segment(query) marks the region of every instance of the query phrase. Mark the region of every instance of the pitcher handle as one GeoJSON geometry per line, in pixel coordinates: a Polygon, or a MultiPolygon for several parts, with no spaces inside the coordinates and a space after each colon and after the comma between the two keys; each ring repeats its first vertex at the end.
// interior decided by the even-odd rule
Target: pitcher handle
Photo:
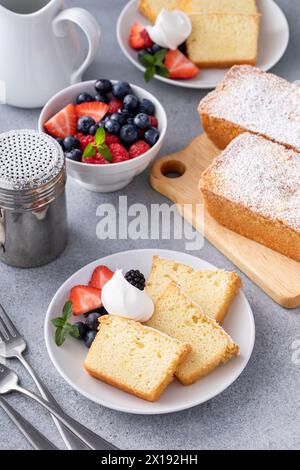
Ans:
{"type": "Polygon", "coordinates": [[[67,33],[67,22],[70,21],[79,26],[87,36],[89,48],[87,57],[78,69],[74,71],[71,77],[71,85],[81,81],[82,74],[93,61],[96,55],[100,42],[101,34],[101,30],[99,25],[95,18],[89,12],[84,9],[75,7],[64,10],[55,17],[53,24],[53,29],[55,34],[60,37],[64,37],[67,33]]]}

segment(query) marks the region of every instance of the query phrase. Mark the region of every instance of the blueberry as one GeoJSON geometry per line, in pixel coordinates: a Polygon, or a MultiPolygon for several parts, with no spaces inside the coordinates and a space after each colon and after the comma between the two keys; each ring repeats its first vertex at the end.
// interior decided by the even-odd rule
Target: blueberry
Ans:
{"type": "Polygon", "coordinates": [[[149,51],[147,49],[143,49],[139,51],[138,54],[138,59],[141,63],[142,62],[145,55],[149,54],[149,51]]]}
{"type": "Polygon", "coordinates": [[[127,121],[127,117],[123,114],[118,113],[114,113],[110,116],[110,120],[112,120],[118,122],[121,126],[125,124],[127,121]]]}
{"type": "Polygon", "coordinates": [[[124,106],[124,108],[130,111],[134,111],[138,107],[139,103],[139,99],[134,95],[130,94],[128,95],[126,95],[123,102],[124,106]]]}
{"type": "Polygon", "coordinates": [[[147,52],[152,55],[153,55],[157,52],[163,48],[157,44],[153,44],[150,48],[147,49],[147,52]]]}
{"type": "Polygon", "coordinates": [[[63,150],[65,150],[64,144],[64,140],[60,138],[56,138],[55,140],[56,140],[58,144],[62,147],[63,150]]]}
{"type": "Polygon", "coordinates": [[[134,123],[138,128],[142,129],[146,129],[150,128],[151,124],[148,114],[140,113],[136,115],[134,119],[134,123]]]}
{"type": "Polygon", "coordinates": [[[138,134],[137,129],[134,125],[126,124],[121,129],[120,134],[120,138],[123,144],[127,145],[131,145],[135,142],[136,142],[138,138],[138,134]]]}
{"type": "Polygon", "coordinates": [[[108,103],[108,101],[109,101],[107,97],[99,93],[98,92],[95,96],[95,101],[106,103],[108,103]]]}
{"type": "Polygon", "coordinates": [[[126,117],[127,120],[130,116],[130,114],[128,110],[124,108],[123,108],[118,110],[118,114],[122,115],[122,116],[126,117]]]}
{"type": "Polygon", "coordinates": [[[84,323],[82,322],[78,322],[76,324],[75,322],[75,326],[78,328],[79,334],[79,338],[77,339],[83,339],[85,336],[87,332],[87,329],[84,323]]]}
{"type": "Polygon", "coordinates": [[[151,146],[154,146],[157,142],[159,138],[159,133],[157,129],[153,127],[151,127],[145,132],[144,136],[144,140],[151,146]]]}
{"type": "Polygon", "coordinates": [[[106,79],[98,79],[100,80],[96,81],[95,86],[96,91],[101,94],[106,94],[112,91],[112,85],[110,81],[106,79]]]}
{"type": "Polygon", "coordinates": [[[150,100],[146,99],[142,99],[138,108],[140,113],[144,113],[148,115],[153,115],[155,111],[155,107],[153,103],[150,100]]]}
{"type": "Polygon", "coordinates": [[[89,134],[91,135],[95,135],[99,127],[96,123],[95,125],[91,126],[89,130],[89,134]]]}
{"type": "Polygon", "coordinates": [[[84,342],[87,348],[90,348],[97,334],[97,332],[95,331],[89,330],[86,334],[84,338],[84,342]]]}
{"type": "Polygon", "coordinates": [[[78,105],[86,102],[90,102],[94,101],[94,99],[90,94],[86,93],[81,93],[76,99],[76,104],[78,104],[78,105]]]}
{"type": "Polygon", "coordinates": [[[114,84],[112,89],[112,93],[114,96],[115,97],[121,100],[123,100],[125,96],[132,93],[131,87],[130,87],[129,83],[120,81],[114,84]]]}
{"type": "Polygon", "coordinates": [[[115,120],[109,119],[105,124],[104,126],[107,131],[111,134],[119,134],[121,127],[120,123],[115,120]]]}
{"type": "Polygon", "coordinates": [[[77,149],[72,149],[71,151],[67,152],[65,152],[65,157],[70,160],[77,161],[81,161],[82,154],[81,150],[77,149]]]}
{"type": "Polygon", "coordinates": [[[77,125],[77,131],[84,134],[88,134],[91,126],[95,125],[95,120],[88,116],[84,116],[79,119],[77,125]]]}
{"type": "Polygon", "coordinates": [[[98,328],[99,324],[98,320],[101,315],[100,314],[96,312],[93,312],[89,314],[85,322],[85,325],[88,330],[98,331],[98,328]]]}
{"type": "Polygon", "coordinates": [[[127,124],[130,125],[134,126],[134,118],[130,117],[127,119],[127,124]]]}
{"type": "Polygon", "coordinates": [[[185,42],[181,44],[178,48],[185,56],[187,53],[186,44],[185,42]]]}
{"type": "Polygon", "coordinates": [[[79,140],[75,137],[71,136],[67,136],[64,140],[63,142],[65,150],[66,151],[68,152],[72,150],[72,149],[76,149],[80,148],[80,144],[79,140]]]}

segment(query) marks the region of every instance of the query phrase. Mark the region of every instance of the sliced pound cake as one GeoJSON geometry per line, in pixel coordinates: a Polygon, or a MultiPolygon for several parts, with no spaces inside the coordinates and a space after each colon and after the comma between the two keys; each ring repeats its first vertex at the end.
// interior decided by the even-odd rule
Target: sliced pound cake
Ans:
{"type": "Polygon", "coordinates": [[[258,13],[257,12],[256,0],[181,0],[180,5],[181,9],[188,13],[226,13],[254,14],[258,13]]]}
{"type": "Polygon", "coordinates": [[[183,288],[186,293],[196,304],[200,305],[204,312],[210,317],[219,322],[222,322],[234,297],[238,292],[242,284],[239,276],[233,272],[228,272],[221,270],[214,271],[206,270],[194,270],[190,267],[171,260],[163,259],[154,255],[152,263],[152,270],[147,285],[147,290],[154,303],[159,297],[171,281],[174,281],[183,288]]]}
{"type": "Polygon", "coordinates": [[[84,366],[90,375],[146,400],[151,401],[156,401],[171,381],[178,366],[187,356],[191,349],[189,345],[172,338],[161,332],[152,329],[133,321],[110,315],[101,317],[99,331],[88,353],[84,366]]]}
{"type": "Polygon", "coordinates": [[[219,365],[226,362],[239,353],[239,348],[217,322],[204,314],[200,307],[193,302],[181,289],[175,282],[171,282],[156,302],[154,314],[147,325],[191,345],[192,350],[188,356],[178,367],[176,373],[177,378],[185,385],[192,384],[200,378],[208,374],[219,365]]]}
{"type": "Polygon", "coordinates": [[[171,10],[181,9],[180,5],[181,1],[179,0],[139,0],[139,10],[150,22],[154,23],[157,17],[162,9],[171,10]]]}
{"type": "Polygon", "coordinates": [[[256,14],[252,15],[224,13],[199,13],[190,15],[192,26],[192,32],[186,41],[187,55],[191,61],[201,68],[222,68],[229,67],[236,64],[248,64],[255,65],[257,60],[259,29],[259,21],[260,15],[256,14]]]}

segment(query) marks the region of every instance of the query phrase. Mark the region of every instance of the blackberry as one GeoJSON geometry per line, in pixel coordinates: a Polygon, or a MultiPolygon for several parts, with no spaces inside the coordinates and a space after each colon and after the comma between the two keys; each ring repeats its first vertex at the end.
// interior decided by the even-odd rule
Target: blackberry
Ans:
{"type": "Polygon", "coordinates": [[[131,270],[125,274],[125,279],[131,284],[135,287],[142,291],[146,288],[145,287],[146,281],[144,276],[140,271],[136,270],[131,270]]]}

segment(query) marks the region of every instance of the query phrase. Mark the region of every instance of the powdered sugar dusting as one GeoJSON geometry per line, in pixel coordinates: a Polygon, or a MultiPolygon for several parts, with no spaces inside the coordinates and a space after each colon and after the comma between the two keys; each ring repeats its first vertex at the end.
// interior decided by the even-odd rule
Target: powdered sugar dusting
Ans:
{"type": "Polygon", "coordinates": [[[224,197],[233,202],[238,203],[263,216],[274,220],[278,220],[295,230],[300,231],[300,154],[258,136],[248,133],[244,133],[235,139],[220,156],[215,159],[209,170],[212,181],[212,192],[224,197]]]}
{"type": "Polygon", "coordinates": [[[249,66],[234,66],[226,75],[221,84],[202,101],[199,109],[215,117],[224,119],[245,128],[250,131],[264,135],[273,140],[292,147],[300,151],[300,87],[274,75],[265,73],[256,68],[249,66]]]}

